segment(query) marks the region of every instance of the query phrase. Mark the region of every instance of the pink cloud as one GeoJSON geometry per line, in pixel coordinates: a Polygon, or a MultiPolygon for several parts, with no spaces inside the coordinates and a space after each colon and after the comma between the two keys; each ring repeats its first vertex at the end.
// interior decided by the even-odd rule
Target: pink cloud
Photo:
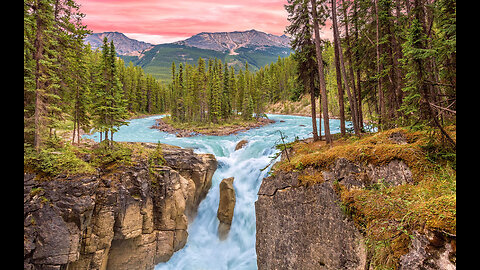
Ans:
{"type": "Polygon", "coordinates": [[[156,44],[181,40],[201,32],[240,31],[254,29],[278,35],[282,35],[288,23],[287,14],[284,7],[288,0],[145,0],[141,1],[135,0],[77,0],[81,7],[81,12],[87,14],[83,21],[92,32],[118,31],[124,33],[129,33],[139,39],[156,44]]]}

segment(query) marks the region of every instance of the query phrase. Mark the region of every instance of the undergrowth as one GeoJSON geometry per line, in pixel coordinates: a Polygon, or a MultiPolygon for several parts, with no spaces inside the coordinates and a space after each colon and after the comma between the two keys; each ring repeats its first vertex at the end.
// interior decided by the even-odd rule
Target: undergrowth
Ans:
{"type": "Polygon", "coordinates": [[[162,145],[159,143],[154,149],[142,146],[140,143],[122,143],[110,141],[105,141],[90,146],[86,145],[78,146],[72,145],[68,142],[64,142],[60,140],[50,140],[37,152],[31,145],[24,145],[24,172],[36,173],[39,180],[48,180],[61,175],[67,176],[85,174],[95,174],[98,170],[109,171],[114,170],[120,166],[130,166],[140,162],[146,163],[150,166],[155,165],[164,165],[165,161],[162,151],[162,145]]]}

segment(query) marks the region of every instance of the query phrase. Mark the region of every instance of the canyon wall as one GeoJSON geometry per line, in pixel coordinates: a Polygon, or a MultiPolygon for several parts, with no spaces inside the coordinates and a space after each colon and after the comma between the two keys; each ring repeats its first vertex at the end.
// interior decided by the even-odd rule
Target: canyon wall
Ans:
{"type": "MultiPolygon", "coordinates": [[[[54,179],[46,181],[36,180],[36,174],[24,174],[24,269],[153,269],[156,264],[167,261],[174,253],[185,245],[188,236],[187,227],[196,215],[198,204],[206,195],[211,185],[211,179],[217,167],[217,162],[214,156],[209,154],[194,154],[193,150],[172,147],[163,149],[164,165],[152,165],[147,162],[140,162],[130,166],[122,166],[109,171],[103,171],[93,176],[59,176],[54,179]]],[[[155,147],[155,144],[144,143],[144,147],[155,147]]]]}

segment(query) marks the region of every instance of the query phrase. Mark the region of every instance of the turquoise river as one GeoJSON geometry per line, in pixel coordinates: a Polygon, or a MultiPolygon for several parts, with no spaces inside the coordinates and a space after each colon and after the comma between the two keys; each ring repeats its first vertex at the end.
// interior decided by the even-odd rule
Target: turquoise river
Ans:
{"type": "MultiPolygon", "coordinates": [[[[153,116],[145,118],[130,120],[128,126],[122,126],[114,137],[115,141],[142,142],[159,142],[187,148],[193,148],[196,153],[210,153],[215,155],[218,161],[218,168],[213,177],[211,189],[205,199],[200,203],[197,217],[188,225],[188,239],[185,247],[174,254],[168,262],[158,264],[154,270],[235,270],[250,270],[257,269],[256,261],[255,242],[256,225],[254,204],[257,199],[257,193],[263,178],[267,176],[269,169],[260,171],[272,161],[271,157],[277,151],[274,146],[280,142],[280,130],[286,137],[287,142],[312,136],[312,123],[310,117],[279,115],[267,115],[271,119],[276,120],[276,123],[253,129],[233,135],[225,136],[198,136],[181,138],[152,128],[156,119],[163,116],[153,116]],[[219,184],[222,179],[234,176],[234,187],[236,194],[236,202],[231,229],[227,239],[223,241],[219,240],[217,235],[218,221],[216,214],[219,202],[219,184]],[[243,139],[247,140],[248,144],[242,149],[234,151],[236,144],[243,139]]],[[[340,133],[339,120],[330,119],[330,128],[332,133],[340,133]]],[[[98,141],[100,135],[95,134],[84,136],[98,141]]]]}

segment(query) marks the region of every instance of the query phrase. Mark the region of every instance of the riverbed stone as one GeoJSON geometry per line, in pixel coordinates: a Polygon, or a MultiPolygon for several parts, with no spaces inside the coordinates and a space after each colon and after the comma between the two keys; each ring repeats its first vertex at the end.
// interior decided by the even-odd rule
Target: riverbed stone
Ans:
{"type": "Polygon", "coordinates": [[[244,147],[248,142],[247,140],[242,140],[238,142],[235,147],[235,151],[236,151],[244,147]]]}
{"type": "Polygon", "coordinates": [[[217,217],[219,221],[218,231],[219,239],[224,241],[228,235],[232,222],[236,200],[236,196],[235,191],[233,185],[234,177],[230,177],[222,180],[220,184],[220,198],[219,205],[217,213],[217,217]]]}

